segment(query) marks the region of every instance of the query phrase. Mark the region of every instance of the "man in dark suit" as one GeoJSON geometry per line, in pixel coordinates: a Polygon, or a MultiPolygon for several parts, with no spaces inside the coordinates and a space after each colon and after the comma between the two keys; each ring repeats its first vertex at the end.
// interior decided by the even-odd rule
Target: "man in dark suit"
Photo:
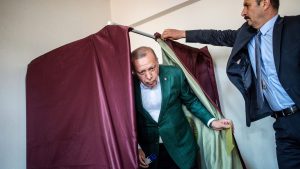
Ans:
{"type": "Polygon", "coordinates": [[[221,130],[225,128],[230,128],[231,124],[231,120],[223,119],[217,120],[210,114],[191,90],[181,69],[173,66],[167,66],[159,65],[158,60],[153,50],[148,47],[140,47],[133,51],[131,55],[131,59],[135,74],[135,94],[137,117],[137,122],[139,149],[139,155],[140,167],[144,168],[171,169],[190,169],[195,167],[196,158],[198,146],[193,136],[192,131],[182,109],[183,104],[197,117],[205,124],[215,130],[221,130]],[[145,153],[148,157],[152,153],[159,158],[149,165],[145,162],[145,153]]]}
{"type": "Polygon", "coordinates": [[[283,18],[278,15],[279,4],[279,0],[244,0],[244,7],[241,14],[247,22],[241,26],[238,30],[227,30],[223,31],[215,30],[198,30],[186,31],[171,29],[166,29],[162,34],[162,38],[178,39],[186,37],[186,42],[196,42],[221,46],[233,47],[227,66],[227,74],[232,83],[239,89],[245,100],[247,127],[252,122],[271,115],[276,119],[274,125],[277,148],[277,154],[278,164],[281,169],[300,168],[300,114],[299,110],[300,106],[300,77],[298,74],[300,70],[300,16],[287,16],[283,18]]]}

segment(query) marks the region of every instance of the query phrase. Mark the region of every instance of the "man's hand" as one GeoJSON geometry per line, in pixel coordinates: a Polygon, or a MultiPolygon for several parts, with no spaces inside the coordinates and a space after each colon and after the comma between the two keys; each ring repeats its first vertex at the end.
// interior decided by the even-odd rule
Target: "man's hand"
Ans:
{"type": "Polygon", "coordinates": [[[149,165],[145,163],[145,157],[146,159],[145,154],[142,149],[138,149],[139,157],[140,164],[138,165],[142,168],[148,168],[149,166],[149,165]]]}
{"type": "Polygon", "coordinates": [[[163,38],[161,39],[166,39],[177,40],[183,38],[187,37],[186,36],[185,31],[183,30],[169,29],[165,29],[163,32],[161,37],[163,38]]]}
{"type": "Polygon", "coordinates": [[[233,127],[232,121],[227,119],[222,119],[218,120],[214,120],[211,124],[211,126],[214,130],[218,131],[229,128],[233,127]]]}

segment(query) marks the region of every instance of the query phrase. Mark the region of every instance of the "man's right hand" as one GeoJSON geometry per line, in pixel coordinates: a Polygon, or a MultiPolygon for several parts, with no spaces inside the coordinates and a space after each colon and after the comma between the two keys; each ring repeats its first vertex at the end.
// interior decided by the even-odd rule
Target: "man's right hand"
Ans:
{"type": "Polygon", "coordinates": [[[165,29],[162,34],[162,36],[161,34],[162,39],[166,39],[177,40],[183,38],[187,37],[186,36],[185,32],[184,30],[170,29],[165,29]]]}
{"type": "Polygon", "coordinates": [[[145,154],[142,149],[138,149],[139,157],[140,164],[138,165],[142,168],[148,168],[149,166],[149,165],[145,163],[145,157],[146,159],[145,154]]]}

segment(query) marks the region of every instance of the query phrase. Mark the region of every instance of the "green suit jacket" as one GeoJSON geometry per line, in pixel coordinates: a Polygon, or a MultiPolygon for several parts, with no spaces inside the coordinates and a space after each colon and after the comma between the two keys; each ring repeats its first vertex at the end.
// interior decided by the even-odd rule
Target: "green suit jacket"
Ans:
{"type": "MultiPolygon", "coordinates": [[[[166,148],[171,157],[181,169],[190,169],[195,163],[198,146],[194,138],[192,130],[189,125],[189,123],[182,109],[183,104],[197,117],[205,124],[213,117],[201,103],[191,90],[181,69],[173,66],[166,66],[160,65],[159,70],[159,76],[161,85],[162,97],[161,109],[158,122],[154,121],[151,116],[143,107],[141,97],[140,83],[135,77],[135,94],[137,118],[138,142],[147,156],[154,153],[154,154],[158,155],[159,151],[159,137],[160,135],[166,148]]],[[[157,160],[150,164],[150,168],[155,169],[157,165],[157,160]]]]}

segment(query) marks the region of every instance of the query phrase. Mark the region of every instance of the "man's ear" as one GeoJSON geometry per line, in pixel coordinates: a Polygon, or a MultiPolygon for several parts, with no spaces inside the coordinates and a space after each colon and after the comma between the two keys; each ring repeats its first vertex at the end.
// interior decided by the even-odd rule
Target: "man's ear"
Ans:
{"type": "Polygon", "coordinates": [[[135,69],[133,64],[131,62],[131,74],[134,75],[136,74],[135,69]]]}
{"type": "Polygon", "coordinates": [[[271,3],[270,0],[263,0],[260,2],[264,4],[263,5],[264,10],[266,10],[271,7],[271,3]]]}

